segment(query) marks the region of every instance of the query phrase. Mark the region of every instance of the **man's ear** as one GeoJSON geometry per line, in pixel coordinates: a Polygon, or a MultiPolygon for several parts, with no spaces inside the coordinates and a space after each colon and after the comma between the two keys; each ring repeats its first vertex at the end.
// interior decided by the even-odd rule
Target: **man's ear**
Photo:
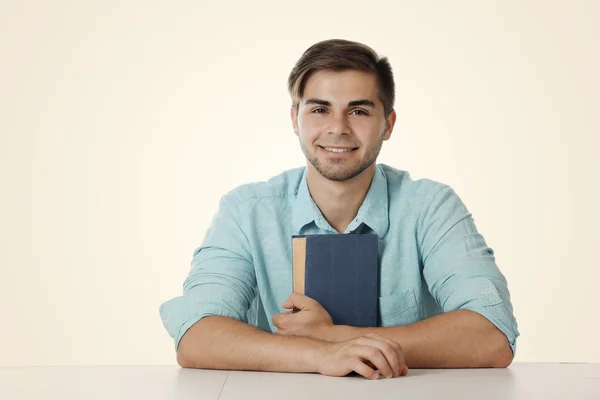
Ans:
{"type": "Polygon", "coordinates": [[[291,106],[290,114],[292,122],[294,133],[297,137],[299,135],[298,126],[297,113],[295,104],[291,106]]]}
{"type": "Polygon", "coordinates": [[[391,136],[396,120],[397,116],[395,110],[392,110],[386,120],[386,125],[383,140],[388,140],[391,136]]]}

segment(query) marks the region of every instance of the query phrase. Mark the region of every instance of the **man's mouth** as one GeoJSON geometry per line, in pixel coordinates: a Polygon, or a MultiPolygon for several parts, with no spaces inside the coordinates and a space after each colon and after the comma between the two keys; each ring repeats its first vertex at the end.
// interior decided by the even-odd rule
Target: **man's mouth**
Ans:
{"type": "Polygon", "coordinates": [[[344,153],[353,151],[357,149],[358,148],[350,147],[330,147],[318,146],[325,150],[329,152],[336,153],[344,153]]]}

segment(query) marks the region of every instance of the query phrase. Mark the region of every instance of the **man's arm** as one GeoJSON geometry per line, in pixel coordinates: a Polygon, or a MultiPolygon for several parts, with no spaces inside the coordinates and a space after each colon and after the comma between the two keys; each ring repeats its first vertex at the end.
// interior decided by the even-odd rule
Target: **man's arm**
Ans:
{"type": "Polygon", "coordinates": [[[183,284],[183,294],[163,303],[159,310],[162,321],[169,335],[174,339],[175,349],[177,351],[182,338],[190,328],[205,317],[214,315],[232,318],[247,323],[247,313],[257,291],[257,284],[250,246],[246,237],[241,229],[236,216],[239,212],[236,197],[231,195],[221,197],[218,209],[204,237],[202,245],[194,251],[191,268],[183,284]]]}
{"type": "Polygon", "coordinates": [[[407,328],[407,331],[426,335],[426,328],[437,330],[447,340],[436,340],[435,333],[429,333],[430,344],[443,343],[446,348],[441,354],[456,354],[456,359],[429,358],[432,354],[417,346],[419,359],[438,362],[440,366],[455,365],[461,360],[462,367],[506,367],[511,363],[516,347],[516,339],[519,335],[506,279],[496,264],[493,250],[487,244],[484,238],[478,231],[471,213],[461,199],[451,187],[444,185],[433,195],[421,214],[417,234],[423,267],[422,273],[430,293],[446,315],[443,314],[407,328]]]}
{"type": "Polygon", "coordinates": [[[422,274],[431,294],[444,313],[412,325],[392,328],[386,331],[393,337],[397,338],[405,350],[409,367],[415,366],[468,368],[473,367],[506,367],[511,363],[518,333],[506,280],[495,263],[494,253],[477,229],[471,214],[460,198],[451,187],[442,184],[425,203],[417,224],[417,238],[422,261],[422,274]]]}
{"type": "Polygon", "coordinates": [[[377,335],[369,335],[340,343],[329,343],[309,338],[277,335],[266,332],[239,321],[227,317],[211,316],[202,319],[192,326],[181,339],[177,355],[177,360],[180,366],[186,368],[220,369],[227,370],[246,370],[280,372],[315,372],[332,376],[344,376],[354,371],[368,379],[378,379],[380,374],[388,378],[396,377],[407,374],[403,353],[398,343],[377,335]]]}
{"type": "Polygon", "coordinates": [[[467,310],[459,310],[442,314],[411,325],[394,327],[376,328],[364,328],[338,325],[334,326],[317,328],[314,334],[314,338],[335,342],[344,341],[371,333],[375,333],[387,337],[400,343],[404,352],[406,364],[409,368],[480,368],[489,367],[506,368],[512,361],[513,355],[505,335],[484,317],[477,313],[467,310]]]}
{"type": "Polygon", "coordinates": [[[318,351],[323,349],[326,344],[320,341],[308,338],[273,335],[245,323],[227,317],[215,316],[210,316],[202,319],[192,326],[181,339],[177,355],[178,364],[185,368],[219,369],[226,370],[251,370],[283,372],[317,372],[318,351]]]}

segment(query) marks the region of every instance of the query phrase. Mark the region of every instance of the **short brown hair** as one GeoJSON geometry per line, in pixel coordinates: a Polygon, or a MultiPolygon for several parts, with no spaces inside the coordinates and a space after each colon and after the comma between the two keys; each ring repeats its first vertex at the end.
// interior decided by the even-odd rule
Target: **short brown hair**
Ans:
{"type": "Polygon", "coordinates": [[[331,39],[316,43],[306,50],[293,68],[288,78],[288,90],[292,98],[293,106],[297,108],[299,100],[303,95],[304,89],[309,77],[316,72],[326,70],[340,72],[350,70],[355,70],[372,73],[376,75],[379,88],[379,96],[384,108],[384,112],[386,119],[394,108],[395,94],[395,87],[392,70],[387,57],[381,57],[370,47],[361,43],[340,39],[331,39]]]}

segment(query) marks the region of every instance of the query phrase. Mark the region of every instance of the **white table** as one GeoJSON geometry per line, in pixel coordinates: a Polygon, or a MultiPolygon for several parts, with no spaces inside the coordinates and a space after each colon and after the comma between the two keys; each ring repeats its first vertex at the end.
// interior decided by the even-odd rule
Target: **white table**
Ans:
{"type": "Polygon", "coordinates": [[[209,400],[254,399],[302,400],[323,399],[441,399],[445,400],[490,399],[510,400],[514,399],[575,400],[581,399],[600,400],[600,364],[543,364],[516,363],[506,369],[444,370],[411,370],[407,377],[370,381],[358,376],[337,378],[313,374],[294,374],[239,371],[219,371],[184,369],[177,366],[57,367],[0,367],[0,400],[22,399],[26,400],[51,399],[71,400],[78,399],[137,399],[143,400],[164,399],[205,399],[209,400]]]}

